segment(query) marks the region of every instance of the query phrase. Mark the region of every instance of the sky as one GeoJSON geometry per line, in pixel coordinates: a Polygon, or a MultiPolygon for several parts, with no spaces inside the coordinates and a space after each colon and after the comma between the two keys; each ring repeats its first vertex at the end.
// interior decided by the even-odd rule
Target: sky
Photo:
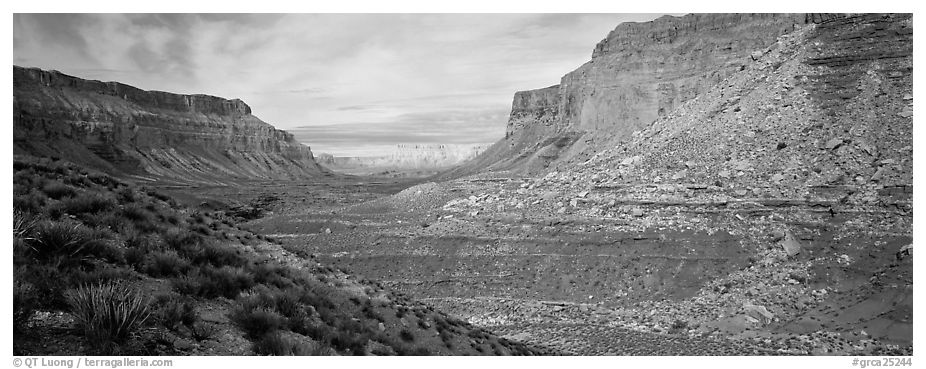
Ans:
{"type": "Polygon", "coordinates": [[[503,138],[513,93],[553,85],[565,74],[589,60],[595,44],[620,22],[652,20],[660,14],[13,14],[13,56],[15,65],[53,69],[82,78],[121,82],[144,89],[187,94],[205,94],[244,100],[259,119],[291,132],[314,151],[343,156],[373,156],[399,143],[487,144],[503,138]]]}

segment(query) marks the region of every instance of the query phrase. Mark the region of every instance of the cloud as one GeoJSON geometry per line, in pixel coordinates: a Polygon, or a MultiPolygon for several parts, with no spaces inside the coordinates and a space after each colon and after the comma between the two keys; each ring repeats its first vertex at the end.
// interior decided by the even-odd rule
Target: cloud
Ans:
{"type": "Polygon", "coordinates": [[[502,137],[513,92],[558,84],[560,77],[588,60],[595,45],[622,21],[643,21],[658,18],[653,14],[167,14],[14,14],[14,64],[57,70],[85,78],[118,81],[146,89],[186,93],[200,93],[245,100],[259,118],[284,129],[297,128],[308,142],[336,142],[341,145],[362,145],[364,140],[397,141],[443,140],[447,142],[490,142],[502,137]]]}

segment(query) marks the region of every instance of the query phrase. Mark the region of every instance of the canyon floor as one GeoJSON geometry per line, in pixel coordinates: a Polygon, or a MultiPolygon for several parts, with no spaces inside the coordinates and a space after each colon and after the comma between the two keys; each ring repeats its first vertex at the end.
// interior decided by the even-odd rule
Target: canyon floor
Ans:
{"type": "MultiPolygon", "coordinates": [[[[627,185],[621,188],[599,188],[579,196],[558,211],[540,211],[537,204],[557,200],[541,189],[544,178],[482,177],[434,183],[410,179],[334,176],[318,183],[258,182],[227,187],[163,188],[174,195],[202,207],[262,210],[241,226],[280,242],[285,249],[373,280],[494,333],[561,354],[594,355],[790,355],[912,354],[912,252],[908,213],[902,203],[896,212],[835,209],[825,201],[742,199],[717,203],[695,200],[691,193],[711,192],[708,186],[627,185]],[[581,210],[596,207],[618,209],[610,213],[581,210]],[[658,201],[680,194],[689,200],[658,201]],[[629,201],[630,193],[649,195],[629,201]]],[[[895,189],[896,195],[909,201],[909,191],[895,189]]]]}

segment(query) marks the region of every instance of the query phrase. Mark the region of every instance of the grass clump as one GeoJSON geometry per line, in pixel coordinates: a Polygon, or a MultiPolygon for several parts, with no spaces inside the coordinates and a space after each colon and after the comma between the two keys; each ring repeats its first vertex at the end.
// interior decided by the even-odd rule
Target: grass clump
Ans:
{"type": "Polygon", "coordinates": [[[142,266],[142,271],[147,274],[153,277],[169,277],[182,275],[190,269],[190,262],[184,258],[178,255],[176,251],[170,250],[166,251],[156,251],[148,253],[142,266]]]}
{"type": "Polygon", "coordinates": [[[66,295],[72,313],[78,325],[83,331],[89,342],[97,344],[117,344],[125,342],[135,330],[141,326],[150,316],[149,305],[149,299],[138,289],[123,281],[84,286],[69,291],[66,295]]]}
{"type": "Polygon", "coordinates": [[[305,343],[296,340],[290,337],[284,336],[280,331],[275,331],[265,335],[255,342],[252,347],[253,351],[258,355],[283,356],[301,356],[316,355],[319,351],[314,347],[305,343]]]}
{"type": "Polygon", "coordinates": [[[13,326],[14,334],[23,333],[30,319],[35,312],[36,305],[39,298],[33,285],[29,283],[18,280],[14,280],[13,291],[13,326]]]}
{"type": "Polygon", "coordinates": [[[192,302],[188,299],[175,295],[165,295],[158,298],[156,302],[153,315],[157,322],[163,326],[173,331],[178,330],[181,326],[185,326],[192,330],[199,321],[199,316],[192,302]]]}
{"type": "Polygon", "coordinates": [[[50,198],[57,200],[62,198],[69,197],[74,197],[77,193],[76,189],[70,186],[63,184],[59,182],[53,182],[49,183],[42,187],[42,192],[50,198]]]}

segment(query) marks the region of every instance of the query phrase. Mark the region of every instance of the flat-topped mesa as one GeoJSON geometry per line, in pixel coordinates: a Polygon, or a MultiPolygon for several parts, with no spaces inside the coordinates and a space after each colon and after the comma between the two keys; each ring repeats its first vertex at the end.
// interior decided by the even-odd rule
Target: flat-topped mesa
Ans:
{"type": "Polygon", "coordinates": [[[26,68],[14,66],[14,86],[18,87],[29,84],[40,86],[59,88],[66,87],[92,93],[114,96],[147,108],[165,109],[180,112],[185,112],[231,116],[251,115],[251,110],[249,106],[239,99],[230,100],[219,97],[199,94],[185,95],[159,91],[148,91],[118,82],[105,82],[94,80],[87,80],[72,76],[53,70],[48,71],[37,68],[26,68]]]}
{"type": "Polygon", "coordinates": [[[235,179],[294,179],[311,178],[325,171],[316,164],[310,148],[296,142],[292,134],[275,128],[252,115],[250,107],[241,100],[204,95],[186,95],[144,90],[120,83],[86,80],[58,72],[14,66],[14,153],[41,156],[56,156],[111,173],[172,180],[215,183],[235,179]]]}

